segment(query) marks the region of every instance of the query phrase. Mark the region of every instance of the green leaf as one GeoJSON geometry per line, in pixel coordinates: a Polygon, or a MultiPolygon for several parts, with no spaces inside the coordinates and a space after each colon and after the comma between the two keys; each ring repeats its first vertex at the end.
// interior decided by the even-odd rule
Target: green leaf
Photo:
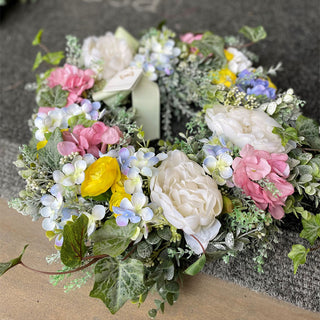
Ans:
{"type": "Polygon", "coordinates": [[[85,127],[90,127],[97,121],[93,120],[90,120],[86,119],[86,116],[83,112],[83,114],[72,116],[70,119],[69,117],[68,124],[71,129],[72,129],[77,125],[82,125],[85,127]]]}
{"type": "Polygon", "coordinates": [[[88,218],[86,215],[82,214],[77,220],[71,223],[64,226],[63,233],[63,244],[61,248],[61,260],[63,264],[71,268],[78,267],[81,263],[82,259],[87,251],[87,247],[85,245],[85,240],[87,233],[88,218]]]}
{"type": "Polygon", "coordinates": [[[211,54],[214,54],[214,56],[217,62],[218,67],[221,67],[225,65],[227,61],[224,52],[224,41],[222,37],[215,35],[210,32],[205,32],[201,40],[196,40],[191,43],[191,46],[199,49],[200,53],[202,53],[205,58],[211,54]]]}
{"type": "Polygon", "coordinates": [[[280,136],[283,147],[284,145],[285,147],[289,140],[298,141],[299,141],[298,134],[296,129],[292,127],[287,127],[289,128],[284,129],[281,127],[274,127],[272,131],[272,133],[279,135],[279,138],[280,136]]]}
{"type": "Polygon", "coordinates": [[[107,254],[112,257],[116,257],[120,255],[128,246],[131,241],[131,237],[135,234],[137,228],[137,224],[130,223],[126,226],[118,226],[115,219],[111,219],[106,221],[102,228],[96,231],[92,236],[94,243],[93,252],[97,255],[103,254],[107,254]]]}
{"type": "Polygon", "coordinates": [[[32,71],[36,70],[40,65],[42,63],[43,59],[41,52],[38,52],[33,65],[32,71]]]}
{"type": "Polygon", "coordinates": [[[251,41],[255,43],[266,38],[267,34],[263,26],[259,26],[254,28],[248,26],[244,26],[238,31],[251,41]]]}
{"type": "Polygon", "coordinates": [[[39,150],[38,149],[39,162],[53,170],[61,168],[60,167],[60,160],[62,156],[58,151],[57,148],[57,144],[62,141],[63,141],[62,136],[62,135],[59,128],[56,128],[52,134],[51,135],[47,143],[44,147],[39,150]]]}
{"type": "Polygon", "coordinates": [[[203,268],[205,264],[206,260],[206,258],[205,254],[202,254],[200,258],[186,269],[184,272],[185,274],[193,276],[200,272],[203,268]]]}
{"type": "Polygon", "coordinates": [[[299,245],[294,245],[293,244],[292,249],[288,255],[289,258],[292,259],[294,267],[294,273],[295,275],[299,266],[299,265],[304,264],[306,261],[306,257],[310,249],[306,249],[303,245],[301,245],[297,244],[299,245]]]}
{"type": "Polygon", "coordinates": [[[21,262],[22,257],[25,251],[28,246],[29,245],[25,245],[22,252],[19,257],[16,258],[11,260],[8,262],[4,263],[0,263],[0,276],[1,276],[10,269],[17,265],[21,262]]]}
{"type": "Polygon", "coordinates": [[[153,252],[153,246],[149,244],[146,242],[140,242],[137,246],[137,252],[139,256],[143,259],[144,259],[150,256],[153,252]]]}
{"type": "Polygon", "coordinates": [[[40,44],[41,43],[41,39],[43,31],[43,29],[40,29],[32,42],[32,45],[35,46],[40,44]]]}
{"type": "Polygon", "coordinates": [[[67,91],[63,90],[61,86],[59,85],[52,88],[50,89],[41,93],[39,105],[41,106],[54,107],[61,108],[66,106],[67,102],[67,98],[69,94],[67,91]]]}
{"type": "Polygon", "coordinates": [[[303,230],[301,231],[300,236],[301,237],[308,240],[309,241],[311,245],[313,245],[317,238],[320,237],[320,214],[316,214],[318,215],[312,215],[308,220],[304,219],[302,219],[303,230]]]}
{"type": "Polygon", "coordinates": [[[112,314],[116,313],[124,304],[128,300],[134,299],[145,291],[146,289],[144,285],[144,267],[141,261],[134,259],[119,260],[111,257],[107,257],[98,262],[95,267],[95,281],[94,286],[89,296],[101,299],[109,309],[112,314]]]}
{"type": "Polygon", "coordinates": [[[58,65],[64,57],[64,53],[63,51],[59,51],[57,52],[50,52],[43,56],[43,61],[45,61],[50,64],[54,65],[58,65]]]}
{"type": "Polygon", "coordinates": [[[296,123],[296,127],[298,131],[299,135],[304,137],[306,142],[313,148],[318,149],[320,148],[319,126],[315,120],[306,117],[302,115],[300,115],[297,120],[296,123]]]}

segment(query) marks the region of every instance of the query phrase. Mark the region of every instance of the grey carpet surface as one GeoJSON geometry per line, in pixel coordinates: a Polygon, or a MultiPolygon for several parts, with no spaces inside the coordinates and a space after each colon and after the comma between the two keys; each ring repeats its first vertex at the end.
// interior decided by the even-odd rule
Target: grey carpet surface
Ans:
{"type": "MultiPolygon", "coordinates": [[[[224,0],[176,0],[38,0],[35,4],[15,5],[8,10],[0,23],[0,153],[0,197],[9,198],[23,188],[23,183],[12,164],[18,151],[19,144],[28,142],[30,135],[27,122],[36,106],[33,93],[23,91],[26,84],[35,80],[31,71],[37,48],[31,47],[31,41],[40,28],[44,28],[43,41],[51,51],[64,50],[65,34],[72,34],[82,39],[90,35],[101,35],[108,31],[114,31],[118,25],[122,25],[134,35],[138,37],[140,31],[156,24],[166,18],[169,26],[178,32],[210,30],[220,35],[234,34],[244,25],[263,25],[268,33],[268,38],[251,49],[260,56],[260,65],[271,66],[282,60],[284,69],[275,79],[276,86],[285,89],[292,87],[301,98],[307,101],[304,113],[320,121],[319,101],[320,97],[319,85],[320,53],[319,45],[320,33],[320,1],[316,0],[301,1],[297,0],[278,1],[272,0],[248,0],[244,1],[224,0]]],[[[293,243],[303,243],[296,232],[291,230],[283,230],[281,241],[269,255],[262,275],[253,270],[252,253],[247,252],[227,265],[222,262],[208,264],[205,268],[204,272],[268,294],[310,310],[320,311],[320,251],[315,251],[308,256],[308,264],[300,267],[298,273],[294,277],[291,262],[287,255],[293,243]]]]}

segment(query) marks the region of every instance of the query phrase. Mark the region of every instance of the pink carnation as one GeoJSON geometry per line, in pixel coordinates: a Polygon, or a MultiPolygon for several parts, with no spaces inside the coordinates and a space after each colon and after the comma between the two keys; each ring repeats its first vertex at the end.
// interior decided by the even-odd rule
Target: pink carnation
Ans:
{"type": "MultiPolygon", "coordinates": [[[[190,44],[194,41],[197,40],[201,40],[203,35],[201,34],[186,33],[186,34],[180,36],[180,40],[183,42],[190,44]]],[[[191,47],[190,50],[193,54],[194,53],[197,51],[197,48],[193,47],[191,47]]]]}
{"type": "Polygon", "coordinates": [[[50,88],[52,88],[58,85],[61,85],[63,90],[69,91],[67,106],[73,103],[78,103],[82,100],[81,96],[84,91],[93,87],[94,83],[93,75],[96,73],[90,69],[85,70],[79,69],[75,66],[70,65],[66,63],[63,68],[58,68],[51,72],[50,76],[48,78],[48,84],[50,88]]]}
{"type": "Polygon", "coordinates": [[[255,202],[258,207],[263,210],[267,209],[275,219],[281,219],[284,215],[283,207],[288,196],[294,193],[294,187],[285,179],[289,176],[290,170],[289,166],[286,162],[288,158],[287,154],[281,153],[271,153],[264,151],[254,149],[251,145],[247,144],[240,152],[240,157],[235,158],[232,166],[234,171],[233,180],[235,185],[243,189],[246,195],[250,196],[255,202]],[[278,195],[274,195],[268,190],[259,185],[258,181],[264,178],[275,185],[276,189],[281,193],[278,195]]]}
{"type": "Polygon", "coordinates": [[[111,127],[106,126],[103,122],[98,121],[92,125],[92,127],[85,128],[83,125],[78,125],[74,127],[73,132],[66,131],[62,133],[63,139],[64,141],[58,143],[57,148],[60,154],[64,156],[72,153],[73,152],[79,152],[82,156],[87,153],[94,155],[98,159],[100,150],[103,154],[106,150],[106,144],[111,145],[119,142],[122,133],[117,126],[111,127]]]}

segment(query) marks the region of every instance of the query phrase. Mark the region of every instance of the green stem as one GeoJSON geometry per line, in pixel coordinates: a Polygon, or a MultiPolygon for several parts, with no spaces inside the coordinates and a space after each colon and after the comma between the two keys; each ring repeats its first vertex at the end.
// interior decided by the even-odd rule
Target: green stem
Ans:
{"type": "Polygon", "coordinates": [[[72,270],[60,272],[55,272],[43,271],[32,268],[26,265],[21,261],[19,264],[28,269],[35,272],[50,275],[68,274],[69,274],[77,272],[82,270],[86,268],[100,260],[102,258],[95,258],[87,264],[72,270]]]}

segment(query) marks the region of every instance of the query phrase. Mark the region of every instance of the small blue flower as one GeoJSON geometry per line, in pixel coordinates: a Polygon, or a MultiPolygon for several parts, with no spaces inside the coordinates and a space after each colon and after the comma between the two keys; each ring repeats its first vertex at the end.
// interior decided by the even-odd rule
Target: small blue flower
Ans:
{"type": "Polygon", "coordinates": [[[101,105],[101,103],[99,102],[95,102],[91,103],[90,100],[86,99],[83,99],[81,102],[81,107],[83,111],[84,112],[88,114],[91,118],[91,120],[97,120],[99,116],[99,114],[98,110],[100,109],[101,105]]]}
{"type": "Polygon", "coordinates": [[[270,81],[259,78],[257,78],[257,75],[245,69],[246,70],[244,70],[238,74],[237,85],[240,90],[247,93],[249,95],[258,95],[256,96],[264,95],[269,99],[275,99],[276,95],[276,90],[273,88],[269,87],[269,82],[270,81]]]}

